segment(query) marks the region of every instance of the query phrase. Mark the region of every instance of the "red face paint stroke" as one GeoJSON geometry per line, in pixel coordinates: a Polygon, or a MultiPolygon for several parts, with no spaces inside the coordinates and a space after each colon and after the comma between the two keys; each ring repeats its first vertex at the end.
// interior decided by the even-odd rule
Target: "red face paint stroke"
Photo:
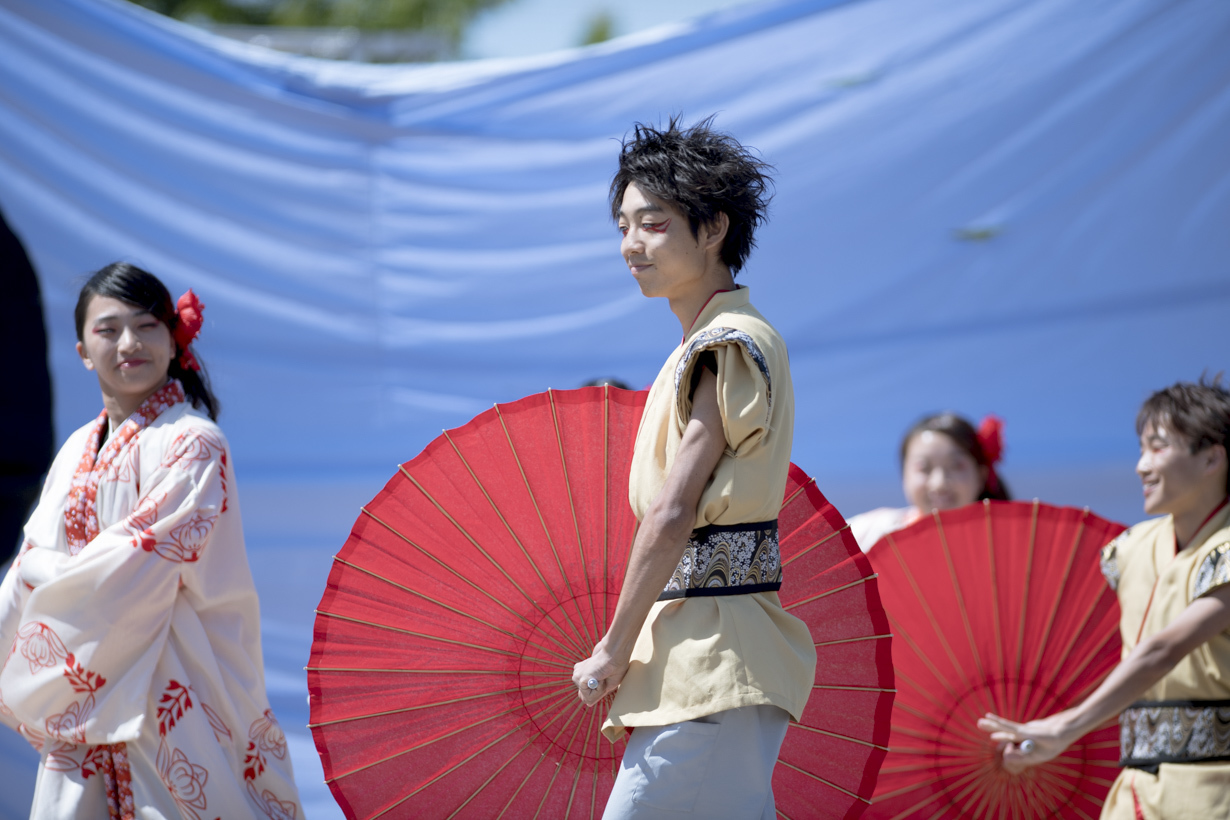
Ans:
{"type": "Polygon", "coordinates": [[[655,233],[662,234],[666,232],[672,220],[668,219],[662,222],[654,224],[648,224],[644,226],[647,230],[655,233]]]}

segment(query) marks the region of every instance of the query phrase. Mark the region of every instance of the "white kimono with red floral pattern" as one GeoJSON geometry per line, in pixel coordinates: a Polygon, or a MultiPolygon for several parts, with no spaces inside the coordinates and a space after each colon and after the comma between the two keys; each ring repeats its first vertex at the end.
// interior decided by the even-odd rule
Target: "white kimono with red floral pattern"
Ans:
{"type": "Polygon", "coordinates": [[[218,426],[184,401],[181,384],[172,380],[98,446],[106,414],[73,433],[56,457],[26,531],[22,551],[0,586],[0,646],[7,652],[0,675],[0,719],[26,737],[42,754],[31,817],[41,820],[123,818],[206,820],[240,818],[303,820],[285,739],[269,707],[264,684],[257,597],[246,558],[238,502],[228,468],[228,445],[218,426]]]}

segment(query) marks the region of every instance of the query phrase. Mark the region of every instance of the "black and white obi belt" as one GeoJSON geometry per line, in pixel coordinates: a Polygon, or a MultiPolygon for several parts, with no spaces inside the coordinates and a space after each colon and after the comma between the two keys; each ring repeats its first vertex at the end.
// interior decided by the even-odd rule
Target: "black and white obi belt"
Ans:
{"type": "Polygon", "coordinates": [[[679,563],[663,591],[658,597],[659,601],[690,597],[735,595],[779,590],[782,582],[782,570],[779,546],[777,520],[726,526],[714,525],[696,529],[692,533],[679,563]]]}

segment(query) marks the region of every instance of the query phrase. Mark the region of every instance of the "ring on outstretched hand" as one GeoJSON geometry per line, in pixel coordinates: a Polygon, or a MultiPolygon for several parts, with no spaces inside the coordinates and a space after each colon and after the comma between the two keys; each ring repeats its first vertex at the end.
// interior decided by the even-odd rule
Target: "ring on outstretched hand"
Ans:
{"type": "Polygon", "coordinates": [[[599,685],[599,681],[595,678],[591,678],[587,681],[586,685],[588,689],[593,690],[597,689],[599,685]]]}
{"type": "Polygon", "coordinates": [[[1028,755],[1032,753],[1036,746],[1034,739],[1027,739],[1018,744],[1020,752],[1024,755],[1028,755]]]}

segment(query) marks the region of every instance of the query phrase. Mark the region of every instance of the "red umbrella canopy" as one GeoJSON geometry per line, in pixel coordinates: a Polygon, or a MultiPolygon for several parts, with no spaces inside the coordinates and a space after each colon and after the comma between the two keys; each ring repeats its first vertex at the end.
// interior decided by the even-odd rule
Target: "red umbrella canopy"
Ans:
{"type": "MultiPolygon", "coordinates": [[[[445,432],[398,472],[361,514],[336,560],[318,611],[308,673],[313,734],[334,796],[348,818],[600,818],[625,744],[610,744],[599,732],[607,707],[583,708],[571,683],[572,665],[587,656],[610,622],[637,524],[629,508],[627,482],[632,446],[647,394],[597,387],[540,394],[486,411],[465,426],[445,432]]],[[[779,524],[786,575],[782,603],[810,625],[821,657],[814,693],[802,726],[791,725],[775,777],[779,809],[790,818],[855,816],[867,804],[884,751],[892,682],[886,624],[870,569],[838,515],[802,471],[793,467],[779,524]]]]}
{"type": "Polygon", "coordinates": [[[1077,704],[1093,691],[1120,660],[1119,610],[1116,598],[1099,573],[1099,552],[1124,527],[1082,510],[1034,503],[988,501],[929,516],[878,541],[870,551],[894,637],[892,652],[899,691],[893,709],[890,745],[868,818],[1094,818],[1117,772],[1118,734],[1114,725],[1091,732],[1054,760],[1013,776],[1002,769],[998,750],[975,723],[987,711],[1021,722],[1043,717],[1077,704]]]}

